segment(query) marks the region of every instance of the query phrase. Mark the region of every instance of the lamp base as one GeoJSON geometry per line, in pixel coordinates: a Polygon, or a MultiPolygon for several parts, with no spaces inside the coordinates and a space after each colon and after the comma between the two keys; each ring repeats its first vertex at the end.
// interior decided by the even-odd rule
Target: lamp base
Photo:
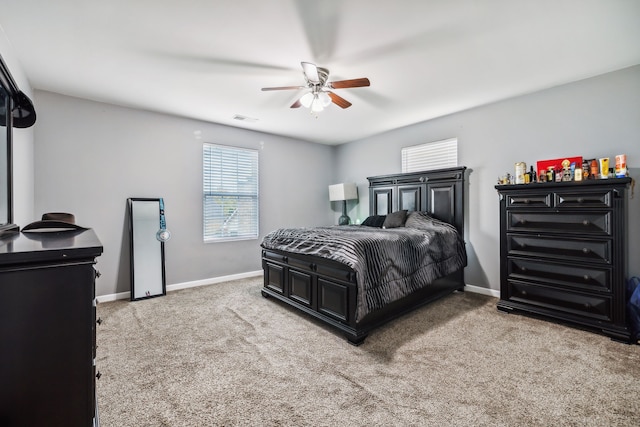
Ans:
{"type": "Polygon", "coordinates": [[[339,219],[338,224],[341,225],[349,225],[350,221],[350,219],[347,214],[347,204],[346,200],[343,200],[343,210],[342,215],[339,219]]]}
{"type": "Polygon", "coordinates": [[[338,225],[349,225],[350,223],[350,219],[348,216],[344,215],[343,215],[339,218],[338,223],[338,225]]]}

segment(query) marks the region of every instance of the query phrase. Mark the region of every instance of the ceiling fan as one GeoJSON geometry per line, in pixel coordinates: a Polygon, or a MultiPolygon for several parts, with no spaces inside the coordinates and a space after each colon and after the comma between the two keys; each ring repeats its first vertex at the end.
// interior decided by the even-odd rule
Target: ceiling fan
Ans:
{"type": "Polygon", "coordinates": [[[320,67],[308,62],[301,62],[306,83],[306,85],[302,86],[267,87],[260,90],[264,91],[310,89],[310,91],[303,95],[292,104],[290,108],[298,108],[302,106],[310,108],[312,112],[320,112],[332,102],[344,109],[352,105],[350,102],[334,93],[330,90],[337,89],[371,86],[368,78],[362,78],[329,82],[327,80],[329,76],[329,69],[320,67]]]}

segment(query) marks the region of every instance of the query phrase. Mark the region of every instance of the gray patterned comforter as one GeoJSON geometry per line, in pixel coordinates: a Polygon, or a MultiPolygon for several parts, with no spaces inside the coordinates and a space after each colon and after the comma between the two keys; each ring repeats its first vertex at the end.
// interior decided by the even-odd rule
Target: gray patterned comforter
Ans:
{"type": "Polygon", "coordinates": [[[356,317],[357,322],[368,313],[405,296],[465,266],[467,261],[464,241],[453,226],[430,217],[425,212],[410,212],[404,227],[386,229],[364,226],[338,226],[282,229],[276,230],[265,236],[261,244],[262,248],[316,256],[340,262],[352,268],[357,273],[358,293],[356,317]]]}

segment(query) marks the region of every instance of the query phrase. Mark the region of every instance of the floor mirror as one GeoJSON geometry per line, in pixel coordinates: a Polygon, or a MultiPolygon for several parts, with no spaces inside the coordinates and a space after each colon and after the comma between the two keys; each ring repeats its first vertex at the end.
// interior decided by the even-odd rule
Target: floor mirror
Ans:
{"type": "Polygon", "coordinates": [[[130,246],[131,294],[130,299],[132,301],[166,295],[164,248],[165,239],[160,237],[164,228],[164,207],[162,198],[128,198],[128,203],[130,246]]]}

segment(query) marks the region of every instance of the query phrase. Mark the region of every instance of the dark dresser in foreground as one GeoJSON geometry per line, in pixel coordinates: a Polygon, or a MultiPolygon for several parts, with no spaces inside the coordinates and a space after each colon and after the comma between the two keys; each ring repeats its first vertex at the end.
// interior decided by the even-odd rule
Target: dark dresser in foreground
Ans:
{"type": "Polygon", "coordinates": [[[618,340],[630,342],[631,332],[627,324],[625,290],[628,258],[627,225],[627,203],[630,178],[613,178],[578,182],[542,183],[496,186],[500,202],[500,247],[501,277],[499,309],[505,311],[517,311],[541,316],[598,331],[618,340]]]}
{"type": "Polygon", "coordinates": [[[18,233],[0,236],[0,426],[99,426],[95,393],[96,370],[95,365],[96,310],[95,305],[95,279],[97,274],[94,265],[103,248],[94,231],[89,230],[40,233],[18,233]]]}

